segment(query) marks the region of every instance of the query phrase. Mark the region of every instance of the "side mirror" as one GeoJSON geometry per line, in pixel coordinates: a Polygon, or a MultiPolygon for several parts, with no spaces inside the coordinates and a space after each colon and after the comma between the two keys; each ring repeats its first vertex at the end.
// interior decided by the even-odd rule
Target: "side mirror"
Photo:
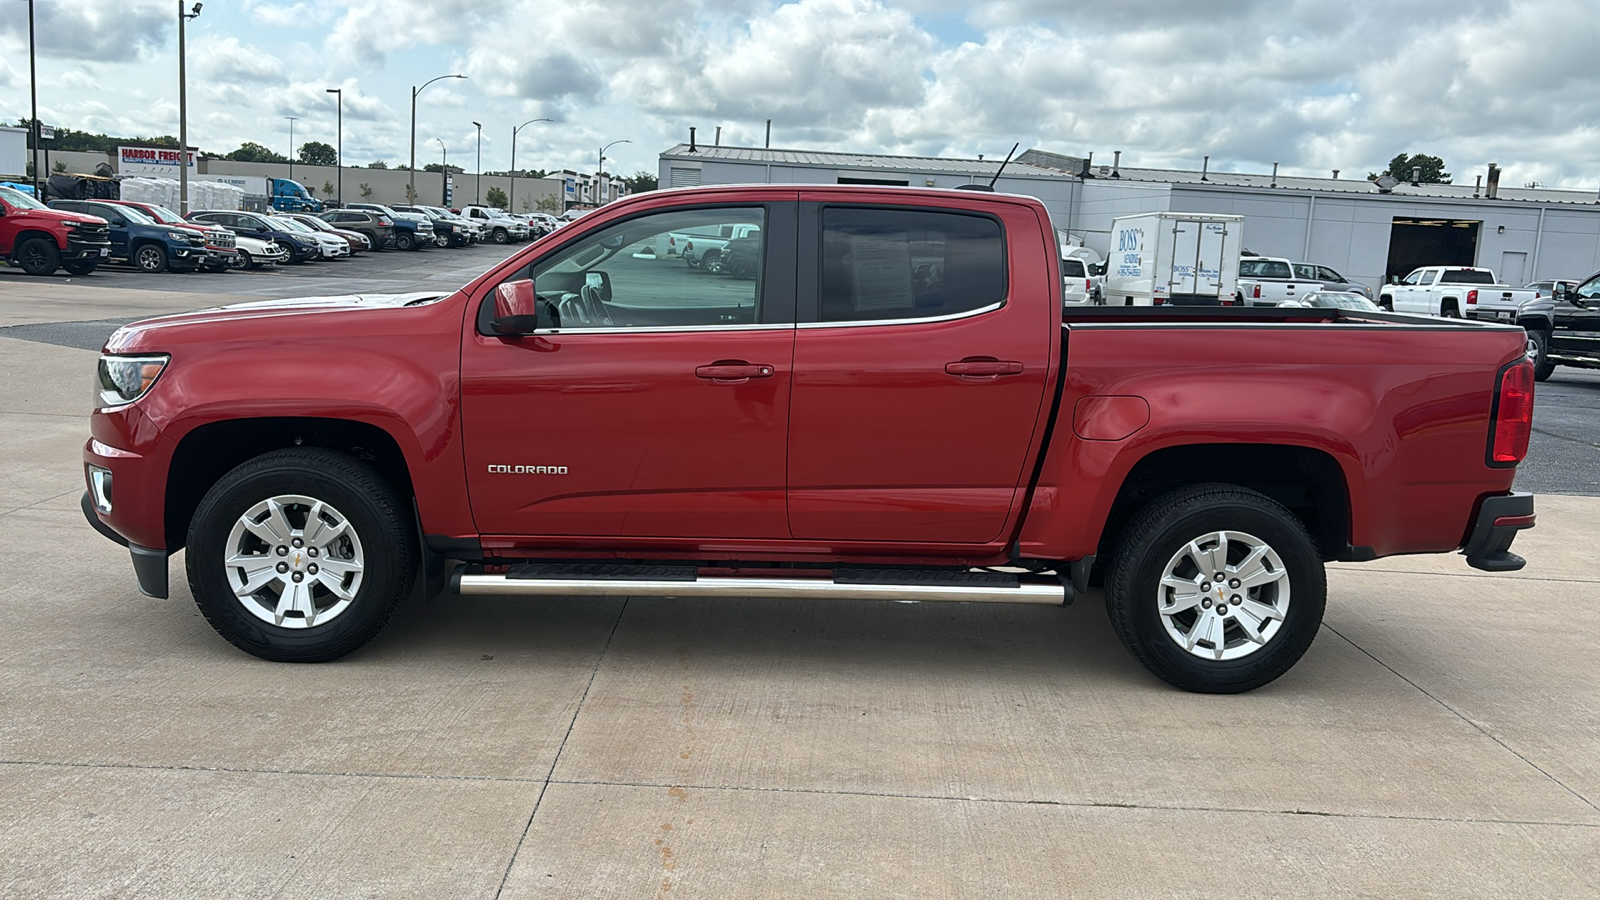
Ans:
{"type": "Polygon", "coordinates": [[[496,288],[495,299],[495,317],[491,323],[492,329],[501,336],[517,337],[534,332],[542,328],[559,328],[559,318],[548,303],[541,302],[536,294],[534,284],[531,280],[523,279],[503,283],[496,288]]]}

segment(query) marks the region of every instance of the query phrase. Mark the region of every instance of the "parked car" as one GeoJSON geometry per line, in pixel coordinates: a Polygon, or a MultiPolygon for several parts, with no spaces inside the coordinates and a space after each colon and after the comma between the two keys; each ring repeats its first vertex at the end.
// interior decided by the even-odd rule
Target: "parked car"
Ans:
{"type": "Polygon", "coordinates": [[[720,269],[721,273],[736,279],[750,279],[756,276],[760,266],[762,239],[758,232],[750,236],[739,238],[729,242],[723,250],[720,269]]]}
{"type": "Polygon", "coordinates": [[[435,234],[432,222],[426,215],[415,213],[402,213],[391,207],[379,204],[354,203],[348,205],[347,209],[377,213],[390,220],[393,228],[393,242],[396,249],[403,250],[418,250],[435,244],[435,234]]]}
{"type": "Polygon", "coordinates": [[[371,241],[361,232],[337,228],[316,215],[301,213],[281,214],[280,217],[291,218],[312,229],[344,239],[348,243],[351,254],[362,252],[371,249],[371,241]]]}
{"type": "Polygon", "coordinates": [[[209,624],[242,650],[270,660],[313,662],[343,657],[373,638],[416,587],[506,597],[783,597],[1065,603],[1100,570],[1114,632],[1148,670],[1181,689],[1223,693],[1251,690],[1287,672],[1318,636],[1326,599],[1325,562],[1462,550],[1470,567],[1510,572],[1526,565],[1508,547],[1534,520],[1533,496],[1511,490],[1531,432],[1533,374],[1521,328],[1340,310],[1062,309],[1050,215],[1038,199],[1008,194],[851,186],[758,186],[655,191],[616,201],[561,235],[521,249],[458,290],[260,301],[127,324],[110,336],[98,363],[98,393],[84,450],[87,522],[129,549],[142,592],[167,597],[169,557],[182,548],[188,588],[209,624]],[[815,221],[816,240],[765,241],[762,268],[786,278],[693,280],[642,252],[689,225],[759,223],[815,221]]]}
{"type": "Polygon", "coordinates": [[[1320,289],[1321,285],[1312,279],[1301,279],[1296,275],[1293,263],[1289,259],[1253,256],[1242,256],[1237,264],[1239,273],[1235,295],[1236,301],[1243,305],[1276,306],[1286,301],[1297,299],[1299,294],[1320,289]]]}
{"type": "Polygon", "coordinates": [[[1534,291],[1518,290],[1498,282],[1491,269],[1463,266],[1430,266],[1415,269],[1398,283],[1383,286],[1378,303],[1381,307],[1398,312],[1409,312],[1453,318],[1486,318],[1513,321],[1523,305],[1534,297],[1534,291]]]}
{"type": "Polygon", "coordinates": [[[220,272],[232,267],[237,245],[235,235],[228,229],[208,223],[190,222],[171,210],[157,204],[125,200],[99,201],[135,208],[161,224],[197,229],[206,237],[206,257],[200,266],[208,271],[220,272]]]}
{"type": "Polygon", "coordinates": [[[1061,259],[1063,306],[1080,306],[1095,302],[1094,290],[1085,261],[1074,256],[1061,259]]]}
{"type": "Polygon", "coordinates": [[[289,253],[287,262],[295,265],[320,257],[320,245],[312,235],[298,229],[287,228],[280,223],[273,221],[274,216],[243,211],[204,210],[190,213],[187,217],[189,221],[210,223],[223,226],[233,231],[237,237],[250,237],[262,241],[275,242],[289,253]]]}
{"type": "Polygon", "coordinates": [[[318,217],[338,229],[356,231],[366,236],[375,250],[384,250],[393,243],[395,230],[392,218],[385,214],[369,210],[355,210],[346,208],[323,213],[318,217]]]}
{"type": "Polygon", "coordinates": [[[53,200],[48,204],[53,208],[96,216],[106,221],[110,227],[110,259],[127,261],[144,272],[192,271],[207,260],[206,239],[201,231],[186,224],[182,226],[162,225],[137,209],[100,200],[53,200]]]}
{"type": "Polygon", "coordinates": [[[1600,369],[1600,273],[1573,287],[1563,281],[1552,288],[1551,306],[1552,329],[1544,338],[1544,352],[1540,357],[1535,376],[1542,380],[1549,377],[1557,365],[1589,369],[1600,369]]]}
{"type": "Polygon", "coordinates": [[[320,259],[335,259],[351,256],[351,247],[349,241],[331,232],[325,232],[307,225],[295,218],[281,214],[268,217],[270,221],[282,228],[291,232],[295,232],[316,242],[320,259]]]}
{"type": "Polygon", "coordinates": [[[236,254],[230,262],[231,267],[241,269],[251,269],[288,262],[291,256],[289,251],[275,241],[265,240],[245,235],[236,235],[236,254]]]}
{"type": "Polygon", "coordinates": [[[430,222],[434,231],[435,243],[442,247],[450,246],[455,247],[466,246],[474,242],[476,227],[464,219],[441,209],[429,206],[402,205],[393,207],[397,212],[422,216],[430,222]]]}
{"type": "Polygon", "coordinates": [[[481,225],[484,229],[486,239],[498,244],[504,244],[524,241],[529,237],[527,224],[510,217],[503,210],[477,205],[470,205],[462,208],[461,215],[481,225]]]}
{"type": "Polygon", "coordinates": [[[63,265],[73,275],[88,275],[111,253],[110,228],[104,218],[49,208],[30,196],[12,188],[0,186],[0,255],[8,264],[21,267],[28,275],[50,275],[63,265]]]}
{"type": "Polygon", "coordinates": [[[1109,304],[1122,306],[1233,305],[1236,301],[1244,223],[1242,215],[1159,212],[1113,218],[1104,292],[1109,304]]]}
{"type": "Polygon", "coordinates": [[[735,239],[756,236],[761,230],[760,226],[746,223],[696,227],[679,232],[668,233],[666,242],[668,256],[678,255],[689,268],[696,268],[714,274],[721,271],[722,255],[728,244],[735,239]]]}
{"type": "Polygon", "coordinates": [[[1294,262],[1293,267],[1295,277],[1303,282],[1318,284],[1322,290],[1353,293],[1359,294],[1369,300],[1373,299],[1370,287],[1350,281],[1329,267],[1314,263],[1294,262]]]}

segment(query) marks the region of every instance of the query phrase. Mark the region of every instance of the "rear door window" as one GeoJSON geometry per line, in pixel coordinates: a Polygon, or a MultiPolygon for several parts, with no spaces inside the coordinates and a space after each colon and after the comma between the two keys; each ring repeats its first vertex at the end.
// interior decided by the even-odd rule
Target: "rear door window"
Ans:
{"type": "Polygon", "coordinates": [[[948,316],[995,306],[1005,301],[1007,286],[1004,237],[999,221],[983,215],[909,209],[824,207],[821,218],[820,322],[861,322],[948,316]]]}

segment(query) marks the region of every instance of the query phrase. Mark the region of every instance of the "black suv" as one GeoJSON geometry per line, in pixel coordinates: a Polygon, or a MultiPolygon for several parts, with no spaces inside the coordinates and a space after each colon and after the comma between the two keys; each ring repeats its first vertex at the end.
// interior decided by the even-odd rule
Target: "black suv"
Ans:
{"type": "Polygon", "coordinates": [[[363,210],[340,209],[320,213],[318,217],[338,228],[362,233],[370,240],[373,250],[381,250],[393,244],[395,230],[393,220],[388,216],[378,212],[363,210]]]}

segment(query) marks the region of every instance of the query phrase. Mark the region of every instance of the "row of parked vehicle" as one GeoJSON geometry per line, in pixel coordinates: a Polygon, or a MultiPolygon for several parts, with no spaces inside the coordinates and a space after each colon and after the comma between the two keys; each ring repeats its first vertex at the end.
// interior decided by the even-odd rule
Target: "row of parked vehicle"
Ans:
{"type": "Polygon", "coordinates": [[[45,204],[20,191],[0,186],[0,256],[32,275],[47,275],[63,268],[75,275],[87,275],[105,261],[123,261],[144,272],[246,269],[269,265],[341,258],[376,249],[418,250],[428,246],[459,247],[485,242],[517,244],[549,233],[566,221],[541,214],[518,216],[490,207],[468,206],[458,212],[444,207],[356,203],[319,213],[230,210],[198,210],[185,217],[157,203],[111,199],[57,199],[45,204]]]}

